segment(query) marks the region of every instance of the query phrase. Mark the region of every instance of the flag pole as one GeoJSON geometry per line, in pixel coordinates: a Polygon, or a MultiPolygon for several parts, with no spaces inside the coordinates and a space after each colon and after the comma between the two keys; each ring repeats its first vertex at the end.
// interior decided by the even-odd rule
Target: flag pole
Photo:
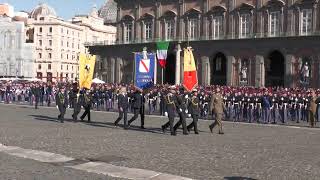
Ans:
{"type": "Polygon", "coordinates": [[[162,86],[164,82],[163,83],[164,79],[164,76],[163,78],[164,72],[164,68],[161,68],[162,73],[161,74],[161,78],[162,78],[161,82],[162,86]]]}

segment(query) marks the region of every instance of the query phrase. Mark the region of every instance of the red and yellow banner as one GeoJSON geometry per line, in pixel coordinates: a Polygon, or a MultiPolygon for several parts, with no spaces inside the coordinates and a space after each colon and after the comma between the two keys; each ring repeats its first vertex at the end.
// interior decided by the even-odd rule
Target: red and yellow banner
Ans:
{"type": "Polygon", "coordinates": [[[194,58],[192,50],[189,46],[187,49],[184,49],[184,81],[183,86],[187,89],[185,90],[191,91],[198,85],[197,72],[194,58]]]}

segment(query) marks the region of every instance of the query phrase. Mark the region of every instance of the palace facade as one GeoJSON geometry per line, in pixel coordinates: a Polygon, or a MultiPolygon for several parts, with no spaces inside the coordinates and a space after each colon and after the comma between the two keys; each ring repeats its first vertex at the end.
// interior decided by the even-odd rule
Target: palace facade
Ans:
{"type": "MultiPolygon", "coordinates": [[[[156,41],[170,41],[166,68],[163,74],[164,83],[179,84],[183,78],[183,54],[181,50],[189,45],[193,48],[198,71],[199,84],[205,85],[216,84],[237,86],[241,85],[256,86],[275,86],[296,87],[304,84],[313,87],[319,87],[320,63],[320,7],[317,0],[228,0],[221,1],[212,0],[114,0],[117,4],[117,15],[115,23],[117,27],[117,39],[115,44],[109,45],[99,42],[87,44],[91,53],[99,55],[100,59],[96,67],[96,76],[108,82],[118,83],[123,82],[127,83],[132,81],[134,77],[134,59],[133,52],[141,52],[143,47],[147,47],[148,51],[156,52],[156,41]]],[[[162,75],[161,70],[158,66],[157,82],[161,84],[162,75]]]]}

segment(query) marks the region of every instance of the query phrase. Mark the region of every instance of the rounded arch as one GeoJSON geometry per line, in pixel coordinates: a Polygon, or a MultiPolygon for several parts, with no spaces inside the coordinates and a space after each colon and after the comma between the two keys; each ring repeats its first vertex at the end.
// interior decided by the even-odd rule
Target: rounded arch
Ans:
{"type": "Polygon", "coordinates": [[[177,15],[178,14],[174,11],[172,10],[168,10],[164,12],[162,16],[163,18],[168,17],[176,17],[177,15]]]}
{"type": "Polygon", "coordinates": [[[273,86],[279,86],[283,87],[285,78],[289,78],[290,77],[285,77],[285,58],[282,52],[278,50],[274,50],[269,52],[265,59],[265,85],[266,87],[273,86]]]}
{"type": "Polygon", "coordinates": [[[227,59],[226,54],[220,51],[215,53],[211,56],[210,61],[211,72],[210,77],[211,75],[210,82],[211,80],[210,84],[219,85],[226,85],[227,83],[227,59]]]}
{"type": "Polygon", "coordinates": [[[135,18],[131,15],[125,15],[120,19],[123,21],[133,21],[135,18]]]}

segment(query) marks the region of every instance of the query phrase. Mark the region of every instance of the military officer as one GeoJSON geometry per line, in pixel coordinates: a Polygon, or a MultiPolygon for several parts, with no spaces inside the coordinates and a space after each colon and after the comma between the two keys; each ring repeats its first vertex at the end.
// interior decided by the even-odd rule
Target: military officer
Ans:
{"type": "Polygon", "coordinates": [[[177,112],[179,116],[179,121],[175,124],[174,129],[175,133],[177,129],[182,125],[184,135],[188,135],[186,123],[186,113],[188,113],[186,105],[186,100],[183,88],[180,88],[179,93],[177,97],[177,101],[178,105],[177,112]]]}
{"type": "Polygon", "coordinates": [[[161,126],[163,132],[165,133],[166,128],[170,126],[170,129],[171,135],[175,136],[176,134],[176,132],[174,130],[174,122],[175,114],[177,106],[177,98],[175,94],[175,87],[170,87],[170,88],[169,92],[165,95],[165,116],[168,116],[169,121],[163,125],[162,124],[162,128],[161,126]]]}
{"type": "Polygon", "coordinates": [[[224,134],[223,130],[222,129],[222,118],[223,114],[226,109],[225,104],[224,106],[222,95],[220,94],[220,90],[218,87],[216,90],[216,93],[212,95],[210,108],[213,112],[215,116],[215,122],[210,125],[209,128],[212,134],[213,133],[213,129],[217,124],[219,127],[219,134],[224,134]]]}
{"type": "Polygon", "coordinates": [[[87,115],[88,118],[88,122],[91,122],[91,118],[90,113],[92,102],[92,95],[89,89],[84,89],[83,91],[82,100],[83,104],[82,102],[85,111],[84,112],[80,118],[82,122],[87,115]]]}
{"type": "Polygon", "coordinates": [[[138,88],[135,89],[137,90],[133,93],[131,98],[132,98],[133,107],[134,115],[128,122],[128,126],[130,126],[130,124],[138,118],[138,117],[140,113],[141,123],[141,129],[145,129],[144,126],[144,99],[143,90],[138,88]]]}
{"type": "Polygon", "coordinates": [[[56,98],[55,96],[56,101],[56,105],[58,110],[59,110],[60,114],[58,116],[58,121],[59,119],[61,123],[64,123],[64,117],[68,103],[67,97],[65,93],[65,89],[63,88],[59,88],[58,92],[56,94],[56,98]]]}
{"type": "Polygon", "coordinates": [[[120,90],[120,94],[118,96],[118,102],[119,116],[115,122],[114,123],[115,126],[118,126],[119,121],[122,120],[123,117],[124,121],[124,129],[125,129],[129,128],[127,126],[127,116],[129,104],[128,101],[128,95],[125,87],[122,87],[120,90]]]}
{"type": "Polygon", "coordinates": [[[79,90],[77,86],[77,83],[74,83],[70,95],[72,102],[72,104],[74,111],[72,115],[73,119],[73,122],[77,122],[78,115],[80,112],[81,111],[80,96],[79,90]]]}
{"type": "Polygon", "coordinates": [[[193,122],[187,126],[187,129],[190,133],[190,131],[193,127],[194,129],[195,134],[199,134],[198,127],[197,123],[198,125],[199,111],[199,101],[198,94],[196,89],[194,89],[193,92],[193,94],[190,101],[188,105],[189,113],[190,113],[193,120],[193,122]]]}

